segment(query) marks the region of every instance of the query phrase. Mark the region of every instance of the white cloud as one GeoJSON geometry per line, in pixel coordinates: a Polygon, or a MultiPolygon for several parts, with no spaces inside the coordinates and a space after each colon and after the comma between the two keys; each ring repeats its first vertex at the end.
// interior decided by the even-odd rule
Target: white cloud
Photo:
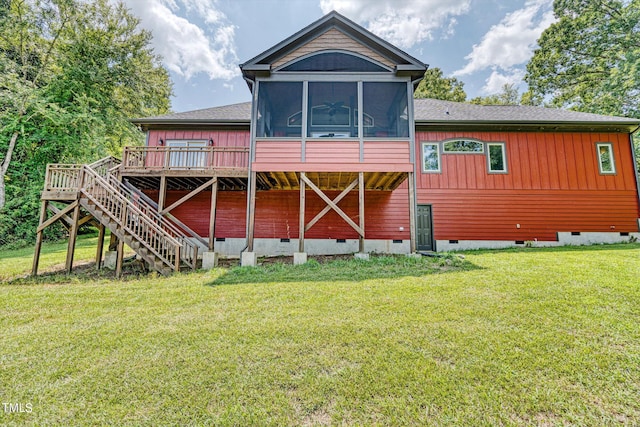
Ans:
{"type": "Polygon", "coordinates": [[[456,22],[453,17],[467,13],[470,8],[471,0],[433,0],[429,1],[419,0],[320,0],[320,7],[325,14],[334,9],[349,18],[356,20],[360,23],[366,23],[368,29],[380,37],[399,47],[408,48],[424,40],[433,39],[435,32],[444,26],[445,36],[451,36],[456,22]]]}
{"type": "Polygon", "coordinates": [[[502,90],[505,84],[513,84],[517,86],[521,83],[524,76],[524,70],[518,69],[510,70],[503,73],[495,69],[494,69],[489,77],[485,80],[485,85],[482,89],[483,93],[488,94],[494,94],[502,92],[502,90]]]}
{"type": "Polygon", "coordinates": [[[474,45],[471,53],[464,58],[469,61],[463,68],[454,72],[453,76],[460,76],[491,68],[499,68],[506,71],[511,71],[512,67],[526,63],[532,56],[537,40],[541,34],[554,20],[553,14],[550,8],[552,0],[530,0],[525,3],[525,7],[508,14],[497,24],[493,26],[484,36],[479,44],[474,45]]]}
{"type": "Polygon", "coordinates": [[[237,60],[235,44],[235,26],[229,23],[225,15],[216,7],[215,0],[124,0],[135,15],[140,18],[142,27],[152,32],[153,36],[152,44],[156,52],[163,57],[163,62],[169,70],[187,79],[200,73],[206,73],[210,79],[218,78],[228,80],[238,75],[237,60]],[[206,31],[197,24],[203,21],[206,25],[206,31]]]}

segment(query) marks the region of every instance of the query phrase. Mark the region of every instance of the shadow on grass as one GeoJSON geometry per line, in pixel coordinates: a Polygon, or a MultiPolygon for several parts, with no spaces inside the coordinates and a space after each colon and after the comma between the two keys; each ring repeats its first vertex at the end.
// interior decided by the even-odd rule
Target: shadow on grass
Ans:
{"type": "Polygon", "coordinates": [[[371,256],[370,260],[351,259],[338,259],[319,262],[315,259],[311,259],[305,264],[296,266],[281,262],[265,264],[258,267],[233,267],[228,269],[213,281],[206,285],[215,286],[245,283],[301,282],[308,281],[320,282],[347,281],[360,281],[374,279],[390,279],[404,277],[422,277],[428,275],[474,270],[482,268],[457,255],[447,254],[439,257],[409,257],[402,255],[371,256]]]}

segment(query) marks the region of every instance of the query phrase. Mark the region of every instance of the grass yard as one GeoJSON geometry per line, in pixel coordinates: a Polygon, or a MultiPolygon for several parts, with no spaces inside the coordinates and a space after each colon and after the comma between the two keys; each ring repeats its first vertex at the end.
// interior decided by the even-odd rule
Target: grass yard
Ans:
{"type": "MultiPolygon", "coordinates": [[[[153,274],[127,277],[122,282],[88,274],[47,276],[36,279],[9,279],[30,270],[30,254],[0,255],[0,401],[30,405],[31,412],[9,413],[0,406],[0,425],[337,425],[588,425],[640,425],[640,244],[589,247],[468,252],[463,261],[455,256],[417,259],[385,257],[366,262],[354,260],[296,266],[276,264],[254,269],[236,267],[162,278],[153,274]]],[[[81,243],[92,258],[96,246],[88,240],[81,243]]]]}

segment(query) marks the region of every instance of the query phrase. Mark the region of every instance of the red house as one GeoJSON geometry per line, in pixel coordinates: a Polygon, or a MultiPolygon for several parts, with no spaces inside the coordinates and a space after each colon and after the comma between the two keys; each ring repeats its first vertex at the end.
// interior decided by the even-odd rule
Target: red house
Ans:
{"type": "MultiPolygon", "coordinates": [[[[624,241],[639,237],[639,189],[631,135],[640,125],[640,120],[523,106],[482,106],[426,99],[413,99],[413,92],[427,66],[334,11],[240,66],[252,96],[253,102],[133,120],[148,134],[145,147],[125,147],[121,164],[108,171],[104,163],[85,166],[79,174],[67,173],[78,195],[73,210],[94,217],[101,226],[113,229],[120,242],[142,248],[143,258],[160,270],[186,263],[194,266],[199,252],[208,251],[206,257],[242,255],[243,264],[254,265],[258,255],[294,254],[300,263],[310,254],[386,252],[390,253],[529,245],[543,246],[624,241]],[[142,236],[133,226],[145,214],[150,222],[171,228],[169,249],[142,236]],[[122,195],[119,209],[112,210],[94,193],[122,195]]],[[[71,190],[54,185],[61,172],[52,166],[42,201],[63,200],[71,190]]]]}

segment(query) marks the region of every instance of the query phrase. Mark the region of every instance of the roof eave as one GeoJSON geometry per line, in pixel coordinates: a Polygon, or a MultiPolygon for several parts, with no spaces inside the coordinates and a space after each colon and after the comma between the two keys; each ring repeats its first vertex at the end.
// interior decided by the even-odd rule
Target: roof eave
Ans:
{"type": "Polygon", "coordinates": [[[640,121],[606,122],[564,121],[491,121],[470,120],[462,121],[440,120],[421,120],[415,119],[416,127],[431,128],[447,128],[484,129],[507,130],[520,130],[525,129],[543,131],[569,131],[578,129],[585,131],[598,131],[631,132],[639,127],[640,121]]]}

